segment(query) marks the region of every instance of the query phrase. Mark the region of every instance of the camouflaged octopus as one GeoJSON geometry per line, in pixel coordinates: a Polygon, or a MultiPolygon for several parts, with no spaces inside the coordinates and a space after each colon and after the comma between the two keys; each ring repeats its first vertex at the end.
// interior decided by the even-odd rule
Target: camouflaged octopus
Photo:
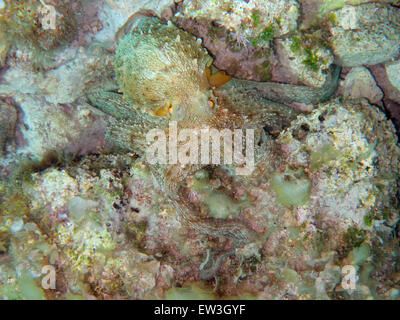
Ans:
{"type": "MultiPolygon", "coordinates": [[[[144,158],[147,146],[146,141],[146,134],[150,129],[157,128],[168,130],[169,121],[176,120],[179,128],[201,128],[208,127],[218,129],[242,129],[251,128],[255,130],[255,162],[262,161],[264,155],[273,153],[275,135],[286,128],[299,112],[287,105],[293,103],[312,104],[328,99],[336,88],[339,71],[339,67],[333,67],[328,81],[323,88],[313,88],[276,83],[265,83],[233,79],[223,84],[229,78],[221,72],[211,75],[212,59],[205,48],[201,47],[202,41],[175,26],[170,22],[165,24],[155,17],[139,17],[137,25],[120,40],[115,55],[115,80],[90,89],[87,93],[88,100],[95,107],[113,118],[106,134],[108,141],[124,150],[129,150],[144,158]]],[[[189,191],[184,180],[205,165],[189,165],[183,166],[177,165],[151,165],[150,168],[159,184],[173,203],[182,222],[190,226],[200,233],[232,240],[232,248],[214,260],[221,261],[222,257],[233,253],[234,249],[254,239],[254,232],[242,222],[235,219],[220,219],[202,215],[188,200],[189,191]]],[[[218,266],[218,261],[208,270],[203,271],[200,277],[204,279],[211,278],[218,266]]]]}

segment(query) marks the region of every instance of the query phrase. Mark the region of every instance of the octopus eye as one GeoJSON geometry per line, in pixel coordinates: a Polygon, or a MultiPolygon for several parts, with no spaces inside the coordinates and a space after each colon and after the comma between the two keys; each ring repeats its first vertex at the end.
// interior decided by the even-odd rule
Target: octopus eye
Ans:
{"type": "Polygon", "coordinates": [[[156,115],[159,116],[163,116],[167,114],[167,112],[172,113],[172,106],[173,105],[170,104],[166,105],[157,109],[155,112],[156,115]]]}
{"type": "Polygon", "coordinates": [[[215,104],[214,99],[213,98],[209,98],[208,101],[208,103],[211,109],[212,108],[216,105],[215,104]]]}

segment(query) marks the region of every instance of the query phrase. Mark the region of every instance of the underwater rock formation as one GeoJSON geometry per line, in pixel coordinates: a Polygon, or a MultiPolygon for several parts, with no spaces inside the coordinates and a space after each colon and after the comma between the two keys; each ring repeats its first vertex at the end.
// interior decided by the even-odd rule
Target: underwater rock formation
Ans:
{"type": "Polygon", "coordinates": [[[334,58],[335,64],[343,66],[352,66],[371,65],[388,61],[399,54],[399,8],[383,3],[369,3],[361,4],[358,0],[356,6],[345,6],[346,2],[314,1],[311,6],[318,11],[311,16],[316,19],[310,26],[306,15],[300,15],[297,3],[287,2],[251,1],[248,5],[242,1],[236,0],[212,3],[201,0],[184,2],[174,21],[181,27],[202,38],[205,46],[215,57],[215,66],[238,78],[265,81],[270,80],[319,87],[325,82],[327,71],[334,58]],[[302,27],[296,26],[300,16],[304,19],[302,27]]]}
{"type": "Polygon", "coordinates": [[[331,34],[331,44],[335,57],[335,63],[340,65],[349,67],[365,65],[372,65],[387,61],[399,55],[400,37],[399,13],[400,9],[393,6],[373,3],[369,3],[357,6],[346,6],[338,10],[332,12],[333,18],[329,30],[331,34]]]}
{"type": "Polygon", "coordinates": [[[398,131],[400,127],[400,91],[396,80],[397,76],[396,71],[397,67],[399,64],[398,60],[393,62],[388,62],[385,64],[378,64],[373,66],[369,66],[369,69],[373,75],[378,85],[382,90],[384,94],[384,98],[383,101],[385,109],[390,117],[396,125],[398,131]],[[389,70],[393,71],[392,72],[389,77],[388,71],[389,70]],[[388,79],[391,78],[392,80],[388,79]]]}
{"type": "MultiPolygon", "coordinates": [[[[256,174],[248,178],[231,177],[217,168],[211,169],[204,168],[205,173],[198,176],[200,167],[190,171],[175,168],[171,176],[171,169],[155,171],[155,175],[165,190],[174,190],[170,194],[171,199],[176,202],[178,215],[192,228],[199,233],[214,237],[222,237],[234,242],[228,249],[214,249],[200,267],[199,279],[211,279],[219,273],[232,255],[242,259],[238,253],[252,243],[261,248],[262,241],[256,239],[267,229],[266,222],[270,223],[276,216],[283,217],[276,225],[285,225],[284,219],[290,219],[286,207],[297,208],[308,218],[320,220],[321,225],[328,225],[336,229],[329,234],[338,234],[337,239],[331,239],[330,249],[341,251],[343,256],[347,256],[354,246],[345,240],[350,229],[363,234],[371,227],[375,205],[379,207],[393,198],[391,186],[382,194],[383,198],[376,197],[376,189],[371,181],[382,178],[386,174],[373,171],[371,161],[376,157],[375,150],[376,142],[366,139],[369,130],[387,132],[387,129],[376,129],[370,124],[383,115],[370,113],[357,105],[351,106],[350,111],[340,104],[331,102],[311,114],[292,122],[295,138],[292,142],[288,135],[289,129],[285,130],[276,142],[267,135],[263,151],[259,153],[256,174]],[[235,195],[227,191],[237,188],[247,190],[268,182],[270,192],[267,197],[274,199],[274,209],[265,202],[246,209],[246,192],[240,200],[229,199],[235,195]],[[334,173],[324,173],[327,164],[342,168],[343,173],[336,177],[334,173]],[[273,216],[267,216],[265,223],[251,218],[269,210],[273,216]],[[218,189],[211,191],[214,179],[218,181],[218,189]],[[363,129],[349,133],[345,130],[359,127],[363,129]],[[310,139],[307,146],[300,144],[306,137],[310,139]],[[242,233],[247,227],[250,232],[249,236],[242,233]],[[241,214],[237,215],[232,212],[233,207],[241,214]],[[335,221],[335,226],[331,226],[330,220],[335,221]],[[365,117],[367,122],[358,122],[365,117]],[[313,203],[310,199],[315,199],[318,203],[313,203]],[[361,162],[365,167],[358,168],[361,162]],[[339,194],[331,193],[337,189],[339,194]],[[320,130],[326,130],[325,136],[320,130]]],[[[306,89],[294,86],[232,80],[225,85],[213,90],[218,99],[217,104],[200,118],[218,127],[221,119],[213,119],[213,113],[223,109],[238,116],[247,114],[247,121],[241,122],[244,127],[271,125],[267,132],[279,134],[287,125],[275,128],[272,122],[254,117],[254,110],[274,110],[275,117],[281,114],[286,123],[290,123],[290,109],[266,99],[274,95],[285,101],[291,93],[304,91],[297,98],[297,102],[315,103],[329,97],[333,90],[327,90],[318,95],[314,88],[308,95],[306,89]],[[275,92],[268,92],[275,87],[275,92]]],[[[91,91],[88,96],[93,105],[119,119],[117,125],[123,124],[127,126],[125,135],[131,139],[124,144],[125,148],[139,153],[143,152],[144,136],[138,136],[138,125],[143,132],[155,125],[163,125],[163,118],[175,119],[174,111],[158,113],[159,101],[169,101],[168,92],[158,91],[154,81],[146,94],[153,98],[153,92],[157,94],[156,99],[143,101],[135,108],[136,99],[143,99],[133,89],[125,100],[118,94],[104,87],[103,92],[91,91]],[[156,102],[156,113],[153,106],[156,102]]],[[[144,50],[160,50],[156,40],[145,41],[149,35],[163,39],[162,28],[168,29],[168,34],[173,44],[175,37],[172,25],[161,25],[155,18],[144,18],[135,31],[121,41],[123,50],[117,49],[117,70],[124,74],[117,76],[125,95],[129,88],[125,81],[127,74],[139,79],[137,83],[149,88],[147,72],[151,75],[164,71],[164,76],[155,76],[154,79],[173,81],[175,73],[174,68],[130,68],[130,57],[140,55],[142,46],[130,46],[131,52],[127,51],[126,43],[134,43],[133,37],[142,38],[144,50]],[[122,52],[128,56],[121,57],[122,52]]],[[[382,163],[381,168],[390,167],[389,171],[394,176],[382,185],[396,184],[398,151],[394,144],[393,129],[389,129],[392,133],[390,141],[382,143],[391,149],[382,153],[394,155],[391,162],[382,163]]],[[[190,125],[196,129],[198,116],[196,104],[183,105],[183,115],[179,114],[179,126],[187,127],[186,119],[190,119],[190,125]]],[[[187,50],[189,63],[192,59],[195,39],[188,39],[193,45],[183,43],[175,50],[187,50]]],[[[121,144],[121,130],[116,137],[111,134],[116,129],[110,129],[108,140],[121,144]]],[[[336,88],[337,70],[332,81],[328,81],[328,87],[336,88]]],[[[230,127],[236,123],[224,118],[224,125],[230,127]]],[[[204,107],[205,99],[198,101],[196,96],[190,98],[204,107]]],[[[196,64],[194,71],[203,74],[196,64]]],[[[388,216],[397,215],[394,208],[388,216]]],[[[163,53],[157,52],[157,57],[163,57],[163,53]]],[[[253,249],[250,257],[258,253],[253,249]]],[[[178,103],[178,112],[182,105],[178,103]]],[[[209,89],[202,89],[209,94],[209,89]]],[[[178,34],[183,31],[175,29],[178,34]]],[[[188,89],[192,86],[186,82],[188,89]]]]}
{"type": "MultiPolygon", "coordinates": [[[[178,285],[190,281],[219,278],[216,295],[267,298],[320,298],[351,297],[339,286],[341,266],[351,263],[356,264],[361,276],[352,298],[391,297],[390,286],[376,286],[381,276],[394,280],[397,274],[389,269],[383,271],[378,256],[388,249],[390,234],[398,212],[395,195],[397,189],[399,150],[394,143],[393,127],[383,114],[366,103],[343,106],[337,102],[328,102],[308,115],[302,115],[277,137],[282,152],[274,155],[266,154],[251,177],[232,176],[226,169],[207,169],[188,178],[187,187],[197,195],[189,201],[206,214],[218,214],[221,221],[245,222],[258,236],[244,246],[223,254],[230,243],[218,238],[196,233],[179,221],[174,205],[165,197],[165,190],[155,183],[151,172],[132,155],[87,157],[62,169],[52,168],[34,174],[24,183],[23,198],[18,198],[11,192],[5,197],[2,228],[4,250],[10,257],[1,267],[4,278],[17,278],[11,263],[17,263],[30,289],[17,284],[15,291],[2,286],[1,296],[26,298],[43,296],[44,292],[37,284],[41,267],[49,263],[58,266],[58,286],[54,294],[60,298],[155,298],[170,297],[178,285]],[[38,251],[29,246],[15,250],[20,240],[32,237],[34,233],[40,234],[43,243],[38,251]],[[376,243],[377,235],[386,239],[384,244],[376,243]],[[25,262],[25,257],[35,253],[35,259],[25,262]],[[28,198],[31,208],[23,207],[28,198]],[[321,276],[315,279],[316,271],[321,276]]],[[[192,291],[183,291],[186,297],[191,297],[192,291]]]]}
{"type": "Polygon", "coordinates": [[[130,19],[138,14],[144,14],[154,16],[161,18],[170,15],[176,1],[172,0],[148,1],[150,0],[134,0],[136,1],[125,0],[119,1],[112,0],[106,1],[100,6],[98,15],[103,27],[95,36],[95,41],[98,41],[102,46],[115,49],[115,41],[119,34],[123,30],[125,25],[130,19]]]}
{"type": "Polygon", "coordinates": [[[395,98],[393,99],[400,103],[400,60],[391,63],[387,63],[385,66],[387,77],[392,87],[392,94],[395,98]]]}
{"type": "Polygon", "coordinates": [[[41,55],[40,51],[47,51],[55,48],[61,44],[65,44],[73,38],[76,33],[76,22],[74,14],[78,1],[74,6],[73,2],[53,1],[46,3],[40,0],[18,1],[5,0],[0,10],[0,46],[1,50],[0,57],[0,63],[4,64],[7,55],[9,50],[16,50],[33,49],[37,50],[36,55],[41,55]]]}
{"type": "Polygon", "coordinates": [[[305,41],[305,37],[301,35],[295,35],[297,36],[288,37],[284,39],[278,39],[275,41],[276,49],[276,57],[277,63],[275,63],[272,69],[272,78],[280,82],[284,82],[301,83],[307,86],[317,87],[321,87],[327,79],[327,75],[329,72],[329,68],[333,61],[333,55],[327,47],[320,43],[311,42],[308,46],[304,46],[305,41]]]}
{"type": "Polygon", "coordinates": [[[173,20],[179,26],[203,39],[204,45],[215,57],[214,65],[218,68],[226,71],[231,75],[243,79],[268,81],[271,77],[271,68],[272,42],[275,37],[283,37],[297,29],[297,21],[299,17],[299,4],[295,1],[272,1],[258,0],[247,3],[239,0],[233,0],[218,2],[200,1],[184,1],[178,13],[173,20]]]}
{"type": "Polygon", "coordinates": [[[17,153],[41,160],[47,152],[68,153],[79,155],[99,151],[104,145],[104,121],[93,108],[84,101],[78,99],[83,93],[86,82],[99,76],[99,66],[101,61],[102,66],[101,73],[106,72],[109,58],[103,50],[95,47],[87,50],[81,50],[77,55],[74,49],[65,51],[62,59],[66,59],[61,66],[44,73],[37,73],[30,68],[30,62],[19,62],[17,66],[6,70],[3,74],[3,80],[0,86],[0,95],[14,100],[21,112],[20,134],[22,142],[17,153]]]}
{"type": "MultiPolygon", "coordinates": [[[[184,1],[176,4],[166,1],[107,1],[83,12],[83,16],[92,18],[93,26],[79,35],[80,40],[54,54],[54,60],[40,73],[32,69],[30,63],[9,55],[0,84],[0,119],[2,144],[16,132],[17,110],[21,111],[17,131],[23,144],[7,149],[7,154],[0,157],[0,297],[6,299],[309,299],[399,299],[399,163],[400,151],[394,126],[382,110],[395,100],[397,84],[396,62],[389,61],[395,54],[396,47],[386,52],[376,51],[368,44],[386,34],[383,45],[396,44],[397,21],[391,17],[400,11],[381,0],[379,4],[349,1],[284,1],[184,1]],[[235,163],[154,163],[146,155],[149,148],[148,131],[156,128],[167,136],[185,129],[254,130],[254,170],[247,175],[237,174],[235,163]],[[334,61],[346,65],[356,59],[339,42],[351,35],[363,34],[369,39],[354,39],[354,48],[364,63],[383,62],[376,66],[339,68],[334,61]],[[367,15],[366,25],[354,25],[339,37],[337,31],[352,20],[346,20],[347,12],[367,15]],[[356,271],[356,288],[351,290],[342,285],[343,269],[350,266],[356,271]],[[45,289],[42,284],[44,270],[53,266],[57,279],[55,289],[45,289]],[[315,11],[306,12],[309,3],[316,3],[315,11]],[[265,63],[261,73],[252,67],[265,63]],[[277,80],[281,82],[263,82],[251,80],[277,80]],[[248,79],[231,78],[227,73],[248,79]],[[374,6],[378,16],[370,14],[374,6]],[[386,27],[380,22],[388,17],[386,27]]],[[[183,138],[176,145],[178,150],[186,145],[183,138]]],[[[225,142],[216,148],[224,155],[225,142]]]]}
{"type": "Polygon", "coordinates": [[[356,67],[352,68],[343,81],[340,85],[340,93],[343,97],[352,99],[363,98],[367,98],[369,102],[375,104],[379,102],[383,99],[383,92],[377,85],[369,70],[364,67],[356,67]]]}

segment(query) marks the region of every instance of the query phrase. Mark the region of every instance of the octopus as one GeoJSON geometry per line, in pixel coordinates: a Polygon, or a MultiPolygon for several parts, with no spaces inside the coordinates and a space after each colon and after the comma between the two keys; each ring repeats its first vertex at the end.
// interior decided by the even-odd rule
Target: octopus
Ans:
{"type": "MultiPolygon", "coordinates": [[[[212,58],[202,46],[202,41],[189,33],[178,28],[170,22],[166,24],[154,17],[141,16],[135,18],[135,25],[120,39],[115,55],[114,70],[116,76],[87,90],[87,97],[90,104],[112,118],[106,134],[107,140],[116,148],[133,152],[144,160],[147,147],[146,135],[151,129],[158,128],[168,133],[170,121],[176,121],[178,129],[191,129],[214,128],[218,130],[254,129],[255,145],[254,156],[257,169],[271,164],[277,166],[281,158],[275,140],[278,134],[290,125],[300,111],[292,106],[315,104],[328,99],[335,91],[340,71],[338,66],[332,66],[328,80],[322,88],[316,88],[269,82],[256,82],[231,78],[221,71],[212,74],[212,58]]],[[[197,171],[206,170],[212,175],[221,175],[220,180],[230,181],[217,164],[149,164],[153,176],[175,208],[181,222],[199,233],[215,237],[223,237],[232,244],[229,248],[221,253],[211,253],[213,263],[206,261],[200,269],[200,278],[206,280],[213,277],[224,257],[234,254],[236,249],[254,240],[257,235],[253,229],[238,218],[223,219],[210,216],[204,211],[204,207],[190,188],[188,182],[197,171]]],[[[262,176],[261,170],[256,170],[251,174],[262,176]]],[[[221,187],[227,189],[229,182],[221,187]]],[[[178,147],[184,142],[178,140],[178,147]]]]}

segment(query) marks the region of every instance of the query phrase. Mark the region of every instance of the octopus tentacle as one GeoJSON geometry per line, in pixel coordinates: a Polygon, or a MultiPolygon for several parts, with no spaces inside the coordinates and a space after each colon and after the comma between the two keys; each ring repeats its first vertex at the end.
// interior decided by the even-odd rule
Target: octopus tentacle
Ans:
{"type": "Polygon", "coordinates": [[[335,65],[332,65],[326,81],[323,86],[317,88],[305,86],[273,82],[260,82],[245,80],[233,79],[219,88],[223,92],[228,91],[237,95],[244,95],[249,96],[262,97],[271,101],[287,104],[293,103],[314,104],[328,100],[335,91],[337,87],[341,68],[335,65]]]}
{"type": "MultiPolygon", "coordinates": [[[[107,135],[108,140],[119,147],[130,150],[137,153],[143,157],[146,147],[145,133],[152,128],[158,127],[160,128],[167,127],[162,118],[152,116],[148,114],[145,115],[141,112],[130,107],[129,101],[123,98],[120,94],[113,92],[114,87],[107,87],[106,91],[99,91],[97,87],[87,91],[87,97],[90,103],[95,107],[112,117],[113,126],[110,126],[107,135]],[[134,140],[131,139],[134,134],[134,140]]],[[[195,165],[187,166],[182,168],[179,164],[175,165],[166,165],[156,164],[151,166],[151,170],[156,180],[162,189],[166,191],[169,198],[172,202],[182,222],[192,227],[199,233],[220,237],[225,237],[231,239],[234,243],[239,244],[245,242],[249,239],[250,230],[242,224],[238,225],[239,222],[225,221],[213,218],[201,219],[186,201],[181,188],[183,181],[191,174],[205,167],[205,165],[195,165]]]]}
{"type": "Polygon", "coordinates": [[[90,104],[97,109],[110,116],[110,124],[107,128],[106,133],[106,137],[107,141],[118,148],[130,150],[140,155],[144,154],[147,147],[146,138],[146,133],[153,128],[165,127],[166,119],[158,117],[152,117],[142,112],[139,108],[135,108],[133,103],[129,100],[124,98],[122,94],[118,93],[117,85],[113,83],[108,83],[100,87],[93,87],[88,89],[86,93],[87,98],[90,104]]]}
{"type": "MultiPolygon", "coordinates": [[[[132,151],[144,158],[147,150],[146,133],[154,128],[168,131],[169,120],[175,119],[179,129],[189,128],[196,129],[207,127],[219,130],[226,129],[254,129],[256,144],[255,160],[267,156],[273,159],[274,142],[273,135],[265,137],[265,143],[260,143],[266,126],[270,132],[282,132],[299,113],[282,102],[314,103],[328,98],[336,88],[340,68],[334,67],[325,86],[321,88],[312,88],[275,83],[263,83],[233,79],[213,91],[204,71],[212,59],[197,40],[170,24],[163,26],[157,18],[146,18],[140,21],[138,28],[122,40],[117,50],[115,64],[117,85],[113,80],[102,88],[92,88],[87,91],[88,101],[96,108],[110,116],[110,125],[107,129],[106,138],[110,143],[132,151]],[[167,105],[168,112],[158,112],[161,107],[163,111],[167,105]],[[218,98],[215,104],[214,96],[218,98]]],[[[156,164],[149,167],[155,179],[173,205],[181,222],[194,229],[197,233],[229,239],[232,243],[232,247],[216,257],[213,265],[203,269],[200,276],[208,279],[216,273],[222,260],[241,246],[254,240],[256,236],[255,232],[239,219],[221,219],[203,215],[201,210],[189,200],[189,188],[186,184],[187,178],[208,165],[183,165],[179,164],[156,164]]]]}

